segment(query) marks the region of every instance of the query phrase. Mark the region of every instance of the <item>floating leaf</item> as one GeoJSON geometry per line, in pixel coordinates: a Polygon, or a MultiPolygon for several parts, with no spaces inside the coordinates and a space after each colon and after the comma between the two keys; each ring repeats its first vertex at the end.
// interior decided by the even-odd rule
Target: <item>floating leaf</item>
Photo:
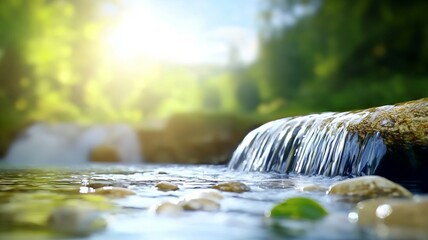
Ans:
{"type": "Polygon", "coordinates": [[[291,219],[296,220],[317,220],[321,219],[329,213],[319,203],[309,198],[301,197],[293,197],[295,198],[290,198],[279,204],[278,204],[271,209],[270,213],[268,213],[268,217],[279,218],[291,219]]]}

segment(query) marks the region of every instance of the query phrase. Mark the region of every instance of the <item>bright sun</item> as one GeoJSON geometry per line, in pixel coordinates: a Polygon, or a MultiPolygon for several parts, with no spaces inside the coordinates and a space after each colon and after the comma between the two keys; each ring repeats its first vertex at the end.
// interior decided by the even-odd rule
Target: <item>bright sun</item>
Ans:
{"type": "Polygon", "coordinates": [[[197,42],[195,38],[198,36],[194,32],[190,33],[183,28],[176,26],[171,22],[163,19],[154,12],[139,8],[139,9],[129,11],[123,15],[124,17],[114,30],[107,36],[106,41],[114,55],[121,60],[133,60],[139,57],[144,57],[164,61],[179,63],[185,63],[195,61],[198,57],[197,42]]]}

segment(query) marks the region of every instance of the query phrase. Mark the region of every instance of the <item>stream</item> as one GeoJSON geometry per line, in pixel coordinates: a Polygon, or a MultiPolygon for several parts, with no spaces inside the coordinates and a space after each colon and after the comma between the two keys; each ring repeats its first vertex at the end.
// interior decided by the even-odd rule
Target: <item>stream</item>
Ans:
{"type": "Polygon", "coordinates": [[[327,188],[331,183],[344,179],[343,177],[301,176],[290,174],[250,172],[244,173],[231,170],[224,166],[166,165],[117,165],[93,164],[63,167],[19,167],[11,165],[1,165],[0,176],[0,239],[72,239],[76,237],[57,233],[46,227],[48,216],[53,209],[66,203],[83,204],[91,205],[101,210],[107,221],[106,229],[77,239],[283,239],[288,233],[269,224],[265,214],[273,205],[293,196],[303,196],[311,198],[319,202],[329,211],[329,216],[322,220],[304,227],[305,231],[293,239],[344,239],[361,239],[366,233],[359,230],[357,226],[347,221],[347,214],[356,204],[319,192],[304,192],[298,189],[304,186],[314,184],[327,188]],[[187,211],[179,216],[159,216],[150,211],[150,207],[165,201],[175,201],[187,193],[210,188],[216,184],[231,181],[240,181],[252,189],[244,193],[222,192],[224,197],[218,211],[211,212],[201,211],[187,211]],[[119,198],[112,198],[88,193],[84,190],[94,186],[107,186],[124,187],[134,191],[136,195],[119,198]],[[162,192],[154,187],[160,180],[175,184],[180,188],[176,191],[162,192]]]}

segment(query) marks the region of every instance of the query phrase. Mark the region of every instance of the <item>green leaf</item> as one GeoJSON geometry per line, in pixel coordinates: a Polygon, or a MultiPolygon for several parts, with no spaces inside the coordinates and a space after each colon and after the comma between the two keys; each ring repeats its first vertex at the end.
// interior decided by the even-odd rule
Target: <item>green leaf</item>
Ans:
{"type": "Polygon", "coordinates": [[[295,198],[290,198],[279,204],[273,207],[268,215],[269,217],[290,219],[297,220],[320,220],[328,214],[324,207],[317,202],[309,198],[301,197],[293,197],[295,198]]]}

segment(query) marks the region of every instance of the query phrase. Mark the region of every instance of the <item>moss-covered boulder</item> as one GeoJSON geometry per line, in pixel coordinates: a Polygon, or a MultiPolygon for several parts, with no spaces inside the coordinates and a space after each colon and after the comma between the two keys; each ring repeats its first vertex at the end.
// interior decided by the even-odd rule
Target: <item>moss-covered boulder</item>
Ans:
{"type": "Polygon", "coordinates": [[[395,105],[390,105],[364,110],[367,114],[360,122],[351,123],[348,127],[349,132],[357,132],[362,137],[368,134],[372,134],[378,132],[381,134],[386,144],[395,146],[399,145],[403,146],[414,145],[428,147],[428,98],[407,102],[395,105]]]}

